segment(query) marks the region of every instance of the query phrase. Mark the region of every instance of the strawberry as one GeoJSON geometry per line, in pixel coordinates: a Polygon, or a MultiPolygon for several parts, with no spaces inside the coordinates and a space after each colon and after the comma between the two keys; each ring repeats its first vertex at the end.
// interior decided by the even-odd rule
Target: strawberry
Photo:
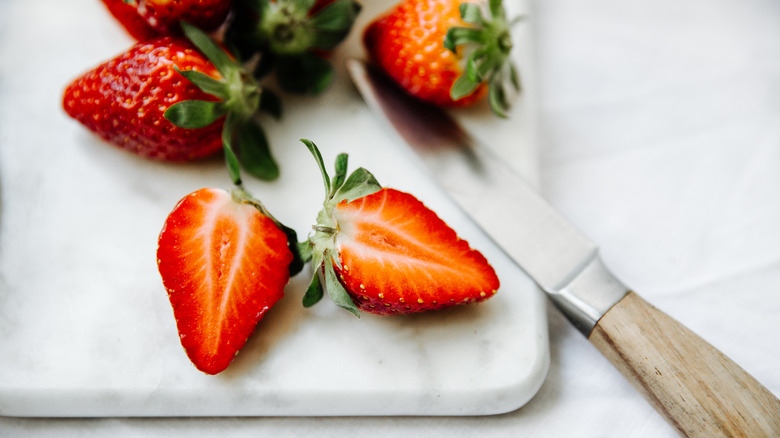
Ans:
{"type": "Polygon", "coordinates": [[[232,0],[136,0],[138,4],[138,14],[144,18],[149,25],[161,34],[168,35],[180,33],[179,22],[185,21],[207,31],[214,30],[224,22],[230,10],[232,0]]]}
{"type": "Polygon", "coordinates": [[[422,100],[441,106],[464,106],[473,104],[488,95],[492,110],[499,116],[505,116],[509,106],[506,88],[508,81],[516,91],[520,89],[517,72],[508,59],[512,46],[508,23],[500,0],[490,0],[487,9],[483,3],[469,3],[465,0],[403,0],[367,26],[363,36],[364,45],[373,61],[410,94],[422,100]]]}
{"type": "Polygon", "coordinates": [[[108,142],[144,157],[169,161],[195,160],[213,155],[221,149],[230,154],[230,146],[235,134],[242,163],[253,174],[264,179],[274,179],[278,174],[278,169],[272,159],[262,130],[251,117],[260,107],[260,88],[241,66],[197,28],[184,24],[189,40],[178,37],[161,37],[137,44],[118,56],[81,75],[66,88],[63,97],[63,107],[67,114],[108,142]]]}
{"type": "Polygon", "coordinates": [[[135,1],[119,0],[101,0],[117,21],[119,21],[131,36],[140,41],[143,41],[158,36],[158,32],[149,26],[145,19],[141,17],[138,11],[138,5],[135,1]]]}
{"type": "Polygon", "coordinates": [[[185,21],[206,31],[212,31],[219,27],[226,20],[233,0],[102,0],[111,13],[125,28],[132,36],[141,41],[157,36],[178,36],[182,34],[180,22],[185,21]]]}
{"type": "Polygon", "coordinates": [[[226,32],[226,42],[246,59],[257,53],[262,54],[254,74],[259,78],[275,70],[281,89],[296,93],[318,93],[324,90],[332,80],[333,72],[332,66],[323,58],[324,54],[338,46],[348,34],[360,10],[360,4],[353,0],[245,0],[237,3],[237,12],[226,32]]]}
{"type": "Polygon", "coordinates": [[[324,295],[319,273],[324,277],[325,289],[337,305],[358,315],[360,311],[381,315],[404,314],[440,309],[460,304],[483,301],[493,296],[499,287],[499,279],[483,255],[458,236],[444,221],[411,194],[388,188],[382,188],[369,172],[361,168],[346,178],[347,156],[342,153],[336,161],[336,175],[330,180],[315,145],[307,140],[303,140],[318,162],[326,187],[326,199],[308,243],[315,274],[304,296],[304,306],[311,306],[324,295]]]}
{"type": "Polygon", "coordinates": [[[185,196],[170,213],[159,236],[157,255],[158,268],[174,313],[181,343],[190,359],[197,369],[209,374],[216,374],[226,369],[268,310],[284,296],[283,290],[290,277],[290,267],[293,257],[285,231],[271,218],[260,204],[239,187],[230,192],[213,188],[204,188],[185,196]]]}

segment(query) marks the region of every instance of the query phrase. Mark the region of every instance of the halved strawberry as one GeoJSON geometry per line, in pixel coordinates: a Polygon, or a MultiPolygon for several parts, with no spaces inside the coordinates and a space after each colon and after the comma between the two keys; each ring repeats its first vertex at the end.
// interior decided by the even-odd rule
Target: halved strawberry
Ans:
{"type": "Polygon", "coordinates": [[[313,143],[303,140],[317,158],[326,188],[326,199],[309,242],[315,275],[304,297],[304,306],[311,306],[324,295],[319,273],[325,278],[325,289],[337,305],[359,315],[359,310],[380,315],[414,313],[485,300],[493,296],[500,285],[497,275],[484,256],[475,250],[430,209],[412,195],[395,189],[383,188],[367,170],[360,168],[346,178],[347,157],[343,154],[338,157],[333,181],[327,175],[316,147],[313,143]]]}
{"type": "Polygon", "coordinates": [[[206,188],[189,194],[180,201],[169,215],[159,236],[157,255],[158,268],[172,306],[181,342],[189,358],[198,369],[209,374],[219,373],[227,367],[255,329],[256,325],[269,309],[283,297],[283,290],[289,279],[293,257],[286,232],[258,203],[238,187],[231,192],[219,189],[206,188]]]}

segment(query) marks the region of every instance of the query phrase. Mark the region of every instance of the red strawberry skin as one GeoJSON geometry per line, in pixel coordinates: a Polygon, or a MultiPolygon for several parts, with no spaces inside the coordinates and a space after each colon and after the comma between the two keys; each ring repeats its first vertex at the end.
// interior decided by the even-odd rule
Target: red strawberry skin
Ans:
{"type": "Polygon", "coordinates": [[[494,296],[500,284],[496,273],[481,253],[470,248],[468,242],[459,238],[453,230],[431,210],[410,194],[392,189],[384,188],[377,192],[350,202],[343,201],[335,207],[334,214],[339,230],[335,238],[342,266],[334,265],[334,269],[352,299],[361,311],[381,315],[404,314],[439,309],[455,305],[481,301],[494,296]]]}
{"type": "Polygon", "coordinates": [[[485,96],[488,88],[483,85],[470,94],[456,101],[451,98],[450,91],[456,79],[464,73],[464,63],[459,56],[446,49],[443,44],[448,28],[455,26],[468,26],[460,17],[459,6],[467,0],[403,0],[385,14],[368,25],[363,36],[364,44],[373,61],[410,94],[422,100],[441,106],[464,106],[471,105],[485,96]]]}
{"type": "Polygon", "coordinates": [[[175,37],[161,37],[150,41],[137,44],[115,58],[85,73],[68,85],[63,96],[63,107],[66,113],[109,143],[147,158],[169,161],[185,161],[203,158],[214,154],[222,148],[221,134],[223,126],[222,118],[204,128],[186,129],[177,127],[164,118],[163,114],[174,103],[185,100],[218,100],[213,96],[204,93],[175,70],[174,65],[181,70],[197,70],[216,78],[220,77],[215,67],[186,40],[175,37]]]}
{"type": "Polygon", "coordinates": [[[287,237],[274,222],[252,205],[235,202],[229,192],[218,189],[209,188],[196,191],[183,198],[169,215],[159,236],[157,256],[159,270],[173,309],[181,342],[189,358],[198,369],[208,374],[216,374],[226,369],[264,315],[283,295],[283,289],[289,279],[288,267],[293,257],[289,249],[287,237]]]}
{"type": "Polygon", "coordinates": [[[173,35],[181,33],[179,24],[182,20],[190,23],[205,31],[214,30],[224,22],[229,12],[232,1],[228,0],[138,0],[138,13],[147,23],[151,27],[163,35],[173,35]]]}
{"type": "Polygon", "coordinates": [[[139,14],[137,9],[138,5],[135,1],[129,2],[125,0],[101,0],[117,21],[124,27],[131,36],[140,41],[143,41],[158,36],[158,32],[151,28],[143,18],[139,14]]]}

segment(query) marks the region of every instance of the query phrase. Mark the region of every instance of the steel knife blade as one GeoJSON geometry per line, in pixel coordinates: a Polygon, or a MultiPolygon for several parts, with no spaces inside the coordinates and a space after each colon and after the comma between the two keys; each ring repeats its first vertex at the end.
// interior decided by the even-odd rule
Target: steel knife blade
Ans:
{"type": "Polygon", "coordinates": [[[374,66],[352,59],[347,62],[347,67],[358,89],[370,107],[415,151],[450,198],[459,206],[560,306],[566,309],[565,313],[575,326],[587,336],[604,313],[627,293],[627,288],[605,270],[598,256],[598,247],[544,200],[534,188],[500,158],[481,145],[446,113],[403,92],[385,75],[374,66]],[[607,288],[569,287],[574,280],[597,276],[606,283],[607,288]]]}
{"type": "Polygon", "coordinates": [[[571,322],[634,386],[673,427],[686,436],[780,436],[780,400],[739,366],[686,327],[646,302],[617,279],[601,262],[597,246],[542,198],[530,184],[487,148],[480,145],[444,111],[409,96],[379,69],[360,60],[349,59],[346,67],[358,90],[379,120],[415,151],[440,186],[520,268],[532,278],[571,322]]]}

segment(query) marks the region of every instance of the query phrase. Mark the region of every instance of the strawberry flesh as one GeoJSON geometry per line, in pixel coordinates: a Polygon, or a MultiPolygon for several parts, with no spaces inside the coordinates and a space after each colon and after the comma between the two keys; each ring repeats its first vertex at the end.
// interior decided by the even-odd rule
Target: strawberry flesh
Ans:
{"type": "Polygon", "coordinates": [[[287,237],[274,222],[252,205],[236,202],[228,191],[217,189],[201,189],[183,198],[169,215],[159,237],[157,254],[158,268],[172,306],[182,346],[196,368],[208,374],[216,374],[224,370],[243,346],[264,314],[283,296],[283,289],[289,279],[288,267],[293,257],[289,249],[287,237]]]}
{"type": "Polygon", "coordinates": [[[386,188],[350,202],[343,201],[334,208],[334,217],[338,225],[336,243],[341,263],[334,263],[334,268],[346,290],[360,310],[370,313],[383,315],[418,312],[443,308],[459,304],[481,301],[493,296],[499,287],[499,281],[493,269],[481,253],[470,248],[468,242],[459,238],[453,230],[431,210],[410,194],[392,189],[386,188]]]}

